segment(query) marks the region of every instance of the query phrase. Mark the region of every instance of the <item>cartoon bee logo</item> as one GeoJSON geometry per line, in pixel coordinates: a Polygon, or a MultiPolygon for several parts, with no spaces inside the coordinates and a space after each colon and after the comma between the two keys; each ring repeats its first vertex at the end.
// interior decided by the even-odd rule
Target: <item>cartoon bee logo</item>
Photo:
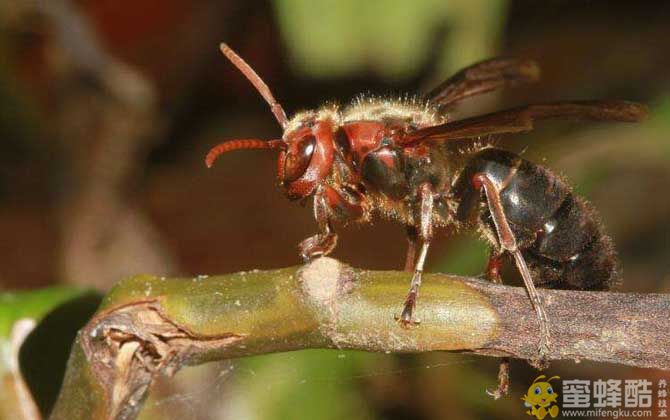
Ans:
{"type": "Polygon", "coordinates": [[[527,394],[520,398],[524,401],[524,406],[530,409],[525,412],[539,420],[543,420],[548,414],[553,418],[557,417],[559,410],[557,399],[559,394],[554,391],[550,381],[554,379],[560,379],[560,376],[553,376],[545,381],[540,382],[538,381],[547,377],[544,375],[539,375],[533,382],[528,389],[527,394]]]}

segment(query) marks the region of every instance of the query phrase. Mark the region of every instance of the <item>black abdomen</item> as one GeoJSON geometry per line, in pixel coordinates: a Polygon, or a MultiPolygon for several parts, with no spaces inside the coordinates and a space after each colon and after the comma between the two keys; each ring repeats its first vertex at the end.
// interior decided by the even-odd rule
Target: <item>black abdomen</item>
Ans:
{"type": "Polygon", "coordinates": [[[472,210],[481,209],[477,221],[484,230],[490,233],[489,238],[497,238],[494,225],[482,194],[473,188],[471,181],[474,174],[483,172],[498,185],[504,211],[519,246],[538,286],[551,288],[600,290],[609,288],[618,277],[618,267],[610,239],[605,235],[593,211],[584,200],[574,194],[566,183],[546,169],[507,151],[490,148],[474,154],[452,188],[452,197],[461,199],[457,212],[457,218],[464,221],[475,217],[472,210]]]}

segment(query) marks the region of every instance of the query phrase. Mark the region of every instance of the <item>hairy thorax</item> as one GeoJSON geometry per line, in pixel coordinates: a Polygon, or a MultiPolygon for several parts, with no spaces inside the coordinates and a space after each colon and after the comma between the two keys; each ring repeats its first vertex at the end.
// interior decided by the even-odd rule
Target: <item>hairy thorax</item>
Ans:
{"type": "MultiPolygon", "coordinates": [[[[333,171],[326,182],[342,191],[353,190],[363,192],[367,198],[366,209],[359,221],[368,221],[375,215],[413,225],[418,203],[418,190],[422,184],[429,183],[435,191],[447,193],[454,173],[452,167],[459,159],[454,159],[459,153],[441,145],[420,144],[410,147],[397,143],[406,133],[422,128],[441,124],[447,121],[447,117],[425,102],[413,98],[391,99],[360,97],[350,105],[341,109],[335,105],[327,105],[318,110],[299,113],[290,121],[289,130],[298,129],[311,121],[329,119],[333,121],[337,146],[333,171]]],[[[446,225],[449,220],[448,201],[437,194],[434,208],[436,225],[446,225]]]]}

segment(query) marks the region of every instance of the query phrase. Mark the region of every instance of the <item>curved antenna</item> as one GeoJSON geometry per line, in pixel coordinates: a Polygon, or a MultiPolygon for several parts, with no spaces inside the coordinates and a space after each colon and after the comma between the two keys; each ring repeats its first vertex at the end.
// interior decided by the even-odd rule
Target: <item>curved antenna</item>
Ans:
{"type": "Polygon", "coordinates": [[[230,140],[219,144],[210,149],[205,159],[205,163],[208,168],[210,168],[219,156],[224,153],[236,150],[251,149],[281,149],[285,148],[285,144],[280,140],[271,140],[267,141],[258,139],[240,139],[238,140],[230,140]]]}
{"type": "Polygon", "coordinates": [[[241,72],[252,84],[270,106],[273,113],[282,128],[287,128],[288,120],[282,106],[276,101],[269,88],[256,72],[236,53],[225,43],[220,43],[220,50],[241,72]]]}

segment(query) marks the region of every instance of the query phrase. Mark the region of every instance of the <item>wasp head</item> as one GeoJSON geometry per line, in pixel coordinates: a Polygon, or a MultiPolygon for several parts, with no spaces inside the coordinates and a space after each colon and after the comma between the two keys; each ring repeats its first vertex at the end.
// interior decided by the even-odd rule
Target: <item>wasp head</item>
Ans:
{"type": "Polygon", "coordinates": [[[333,123],[329,120],[312,119],[307,121],[294,130],[288,131],[284,136],[285,149],[280,153],[278,163],[278,177],[281,184],[286,190],[289,199],[300,199],[311,195],[319,184],[327,177],[332,168],[334,151],[333,144],[333,123]]]}
{"type": "Polygon", "coordinates": [[[245,139],[226,141],[212,148],[209,152],[205,160],[207,166],[211,167],[218,156],[226,152],[243,149],[276,149],[280,150],[278,162],[278,178],[290,199],[301,199],[307,197],[313,193],[318,185],[327,177],[332,167],[334,150],[333,145],[333,122],[328,118],[321,118],[314,114],[307,113],[294,117],[293,122],[288,120],[282,107],[274,98],[268,87],[247,63],[226,45],[222,43],[221,51],[249,80],[259,92],[270,106],[275,117],[284,130],[284,134],[281,139],[273,140],[245,139]]]}

